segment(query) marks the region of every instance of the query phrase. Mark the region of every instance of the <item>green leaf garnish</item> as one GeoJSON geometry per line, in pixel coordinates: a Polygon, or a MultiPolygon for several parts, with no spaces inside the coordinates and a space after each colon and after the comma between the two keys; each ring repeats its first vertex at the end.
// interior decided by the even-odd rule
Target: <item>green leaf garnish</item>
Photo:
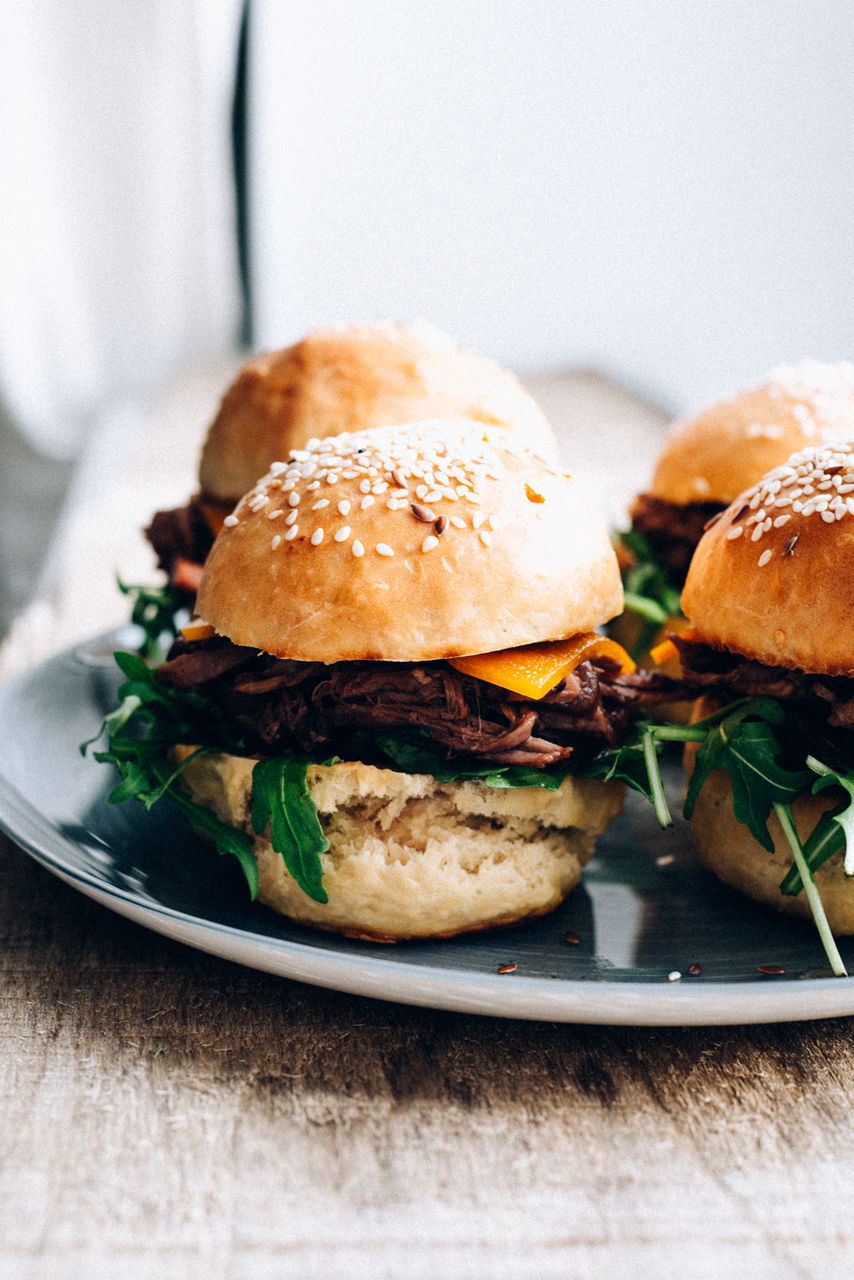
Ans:
{"type": "Polygon", "coordinates": [[[187,593],[168,584],[160,587],[152,587],[139,584],[126,584],[118,576],[116,582],[120,591],[132,599],[131,621],[142,629],[143,637],[138,651],[149,660],[156,663],[162,661],[171,641],[179,635],[181,622],[188,616],[187,593]]]}
{"type": "Polygon", "coordinates": [[[308,791],[307,776],[308,761],[280,757],[259,761],[253,768],[251,820],[253,830],[261,835],[269,823],[273,848],[280,853],[291,876],[309,897],[320,903],[328,903],[328,896],[322,885],[323,873],[320,856],[330,845],[321,827],[316,806],[308,791]]]}
{"type": "Polygon", "coordinates": [[[774,808],[786,839],[792,852],[794,860],[802,881],[805,895],[832,971],[835,976],[848,976],[828,923],[821,900],[810,869],[807,864],[801,844],[792,818],[791,805],[775,802],[774,808]]]}
{"type": "Polygon", "coordinates": [[[631,656],[636,660],[645,654],[668,619],[681,614],[681,592],[671,580],[647,541],[637,530],[629,529],[616,534],[635,561],[623,576],[625,611],[634,613],[644,620],[645,625],[631,649],[631,656]]]}
{"type": "Polygon", "coordinates": [[[781,723],[784,714],[780,704],[769,698],[758,698],[736,704],[708,730],[697,752],[684,806],[684,817],[691,818],[701,789],[710,773],[717,769],[724,769],[730,774],[733,790],[733,806],[737,820],[747,826],[754,838],[768,851],[773,851],[774,843],[766,825],[774,803],[790,804],[809,782],[810,776],[807,770],[790,771],[779,763],[782,754],[774,728],[781,723]]]}

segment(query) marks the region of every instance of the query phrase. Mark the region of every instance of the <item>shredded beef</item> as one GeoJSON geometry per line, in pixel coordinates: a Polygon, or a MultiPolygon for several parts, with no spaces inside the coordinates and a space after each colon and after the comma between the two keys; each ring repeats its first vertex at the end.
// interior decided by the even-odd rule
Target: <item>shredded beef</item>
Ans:
{"type": "Polygon", "coordinates": [[[167,574],[172,585],[194,594],[203,565],[213,543],[214,535],[202,511],[199,499],[196,495],[183,507],[156,512],[144,533],[158,557],[158,564],[167,574]]]}
{"type": "MultiPolygon", "coordinates": [[[[833,753],[838,752],[845,733],[854,726],[854,677],[817,675],[759,663],[726,649],[720,649],[679,634],[671,636],[678,649],[686,685],[696,693],[713,692],[724,701],[745,697],[768,696],[785,702],[817,752],[816,742],[823,741],[833,753]]],[[[845,752],[851,751],[850,740],[845,752]]]]}
{"type": "Polygon", "coordinates": [[[643,535],[674,585],[683,586],[691,559],[708,521],[724,509],[724,504],[712,502],[673,503],[647,494],[641,494],[636,499],[630,513],[633,528],[643,535]]]}
{"type": "Polygon", "coordinates": [[[541,700],[533,701],[460,673],[443,661],[413,664],[367,661],[340,662],[328,665],[278,659],[215,637],[197,642],[177,641],[158,674],[161,680],[185,689],[199,685],[245,731],[250,728],[259,750],[327,751],[345,755],[355,736],[416,728],[426,731],[448,757],[469,757],[501,764],[524,764],[540,768],[571,756],[583,760],[620,741],[630,715],[645,704],[673,699],[675,683],[656,673],[643,672],[621,677],[616,663],[604,657],[586,661],[541,700]]]}

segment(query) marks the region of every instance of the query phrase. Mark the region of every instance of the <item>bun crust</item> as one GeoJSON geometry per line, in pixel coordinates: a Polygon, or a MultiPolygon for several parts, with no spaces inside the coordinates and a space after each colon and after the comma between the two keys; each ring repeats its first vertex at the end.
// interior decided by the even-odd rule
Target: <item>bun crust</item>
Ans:
{"type": "MultiPolygon", "coordinates": [[[[733,792],[729,774],[719,770],[710,774],[699,795],[691,823],[692,837],[704,864],[722,880],[757,901],[766,903],[783,913],[813,919],[803,890],[797,896],[783,895],[779,887],[792,863],[791,852],[775,814],[771,813],[767,826],[776,846],[770,853],[755,841],[746,827],[736,820],[733,810],[733,792]]],[[[839,934],[854,934],[854,882],[844,874],[842,851],[836,853],[813,874],[832,932],[839,934]]],[[[804,840],[823,813],[838,802],[839,796],[831,791],[816,795],[804,792],[791,806],[799,836],[804,840]]],[[[694,753],[686,751],[686,764],[689,769],[694,753]]]]}
{"type": "MultiPolygon", "coordinates": [[[[474,782],[439,784],[430,776],[412,775],[349,762],[308,768],[308,784],[331,848],[321,858],[328,904],[317,904],[300,890],[266,836],[253,836],[261,901],[301,923],[376,941],[447,936],[515,922],[553,910],[579,881],[582,866],[592,857],[595,838],[622,809],[622,785],[569,777],[555,793],[536,787],[502,791],[474,782]]],[[[191,795],[226,821],[250,833],[250,794],[253,759],[224,755],[195,758],[180,775],[191,795]]]]}
{"type": "Polygon", "coordinates": [[[744,391],[674,425],[658,460],[648,492],[653,496],[681,505],[696,502],[730,503],[742,490],[797,451],[835,439],[850,439],[854,434],[854,363],[842,362],[834,364],[808,361],[774,370],[761,386],[744,391]]]}
{"type": "Polygon", "coordinates": [[[801,451],[738,497],[703,536],[693,558],[682,596],[682,609],[703,641],[769,665],[832,675],[854,674],[854,644],[850,635],[854,606],[854,444],[838,444],[801,451]]]}
{"type": "Polygon", "coordinates": [[[606,532],[569,476],[553,470],[534,455],[514,452],[489,441],[480,425],[456,426],[440,422],[379,429],[316,441],[285,466],[277,464],[240,503],[216,541],[205,566],[197,601],[198,614],[235,643],[293,659],[328,663],[351,659],[418,661],[487,652],[567,636],[596,627],[621,610],[622,590],[616,557],[606,532]]]}
{"type": "Polygon", "coordinates": [[[429,325],[394,326],[389,324],[312,333],[294,346],[266,353],[246,364],[226,392],[201,453],[199,477],[202,493],[234,504],[276,460],[286,459],[292,449],[302,449],[310,439],[350,431],[433,418],[457,421],[468,419],[511,432],[522,446],[553,460],[557,453],[556,441],[546,418],[518,380],[494,362],[459,346],[448,336],[429,325]]]}

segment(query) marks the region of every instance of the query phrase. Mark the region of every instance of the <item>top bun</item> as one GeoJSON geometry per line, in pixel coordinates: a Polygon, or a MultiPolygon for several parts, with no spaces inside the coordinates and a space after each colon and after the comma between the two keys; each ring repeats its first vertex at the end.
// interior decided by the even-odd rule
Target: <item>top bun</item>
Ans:
{"type": "Polygon", "coordinates": [[[854,444],[840,443],[800,451],[737,498],[704,534],[694,555],[682,597],[682,607],[703,642],[729,649],[765,664],[831,675],[854,675],[854,643],[850,624],[854,613],[854,444]]]}
{"type": "Polygon", "coordinates": [[[199,472],[200,487],[207,497],[234,503],[275,462],[313,438],[424,419],[469,420],[511,431],[521,446],[552,460],[558,450],[551,428],[538,406],[514,376],[490,360],[461,347],[440,330],[426,324],[400,326],[384,324],[333,331],[318,330],[287,349],[269,352],[247,363],[226,392],[203,447],[199,472]]]}
{"type": "Polygon", "coordinates": [[[426,422],[344,434],[310,442],[260,480],[229,517],[207,560],[196,603],[200,615],[234,642],[293,659],[328,663],[352,659],[418,661],[479,653],[559,638],[595,628],[622,609],[622,591],[617,561],[605,529],[569,476],[555,471],[535,455],[503,447],[478,423],[426,422]]]}
{"type": "Polygon", "coordinates": [[[795,451],[830,440],[854,438],[854,362],[826,363],[809,360],[774,370],[762,385],[741,393],[675,425],[660,456],[648,492],[655,497],[677,504],[716,502],[726,504],[773,467],[780,465],[795,451]]]}

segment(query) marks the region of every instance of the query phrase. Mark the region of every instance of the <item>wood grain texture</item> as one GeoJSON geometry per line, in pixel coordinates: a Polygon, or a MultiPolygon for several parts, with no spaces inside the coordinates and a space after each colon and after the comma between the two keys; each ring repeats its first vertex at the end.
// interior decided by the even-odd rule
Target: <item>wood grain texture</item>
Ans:
{"type": "Polygon", "coordinates": [[[638,1276],[647,1272],[705,1279],[739,1266],[751,1279],[840,1274],[854,1243],[848,1195],[852,1188],[854,1041],[850,1021],[714,1030],[605,1029],[505,1021],[405,1008],[304,987],[196,953],[116,917],[51,877],[4,841],[0,882],[0,1097],[0,1274],[19,1277],[113,1274],[228,1277],[317,1276],[638,1276]]]}

